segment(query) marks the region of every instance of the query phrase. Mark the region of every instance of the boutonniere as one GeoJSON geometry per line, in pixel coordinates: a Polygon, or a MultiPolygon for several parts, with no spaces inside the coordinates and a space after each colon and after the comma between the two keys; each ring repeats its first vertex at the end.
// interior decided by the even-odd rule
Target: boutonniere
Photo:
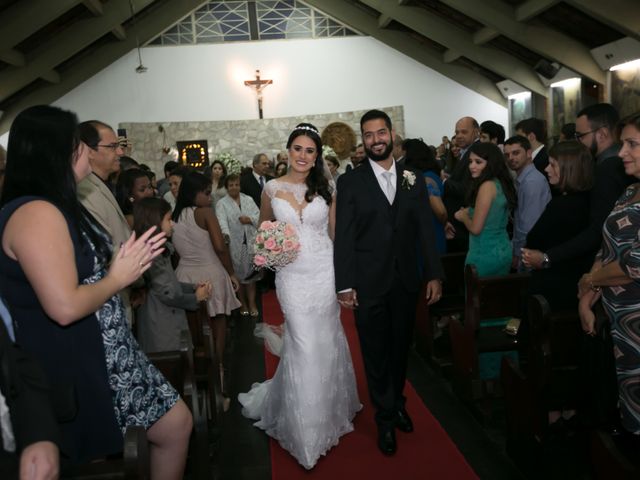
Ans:
{"type": "Polygon", "coordinates": [[[414,173],[408,170],[404,170],[403,173],[403,177],[402,184],[403,188],[407,189],[408,190],[415,185],[416,177],[414,173]]]}

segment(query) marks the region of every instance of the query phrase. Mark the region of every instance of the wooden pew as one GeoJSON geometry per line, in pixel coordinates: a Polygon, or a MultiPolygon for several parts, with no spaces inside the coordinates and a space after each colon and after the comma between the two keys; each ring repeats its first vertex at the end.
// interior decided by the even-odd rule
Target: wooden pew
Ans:
{"type": "Polygon", "coordinates": [[[190,344],[188,332],[184,331],[181,336],[180,349],[176,351],[156,352],[147,354],[149,359],[176,389],[190,409],[193,419],[193,430],[190,443],[190,450],[188,466],[192,478],[199,480],[211,479],[212,475],[210,446],[212,442],[210,437],[206,412],[205,396],[199,394],[194,372],[193,350],[190,344]]]}
{"type": "Polygon", "coordinates": [[[539,295],[532,295],[528,302],[527,324],[529,325],[528,356],[526,374],[509,359],[504,358],[502,363],[501,378],[504,393],[507,424],[507,450],[513,458],[534,461],[535,453],[548,429],[548,412],[553,404],[561,405],[563,409],[574,409],[578,407],[580,349],[582,333],[577,309],[552,312],[546,299],[539,295]]]}
{"type": "Polygon", "coordinates": [[[144,480],[150,479],[150,465],[149,448],[145,429],[140,426],[126,428],[122,458],[111,458],[107,460],[80,465],[62,465],[60,478],[64,479],[85,480],[131,480],[135,479],[144,480]]]}
{"type": "MultiPolygon", "coordinates": [[[[435,323],[439,317],[460,314],[464,311],[464,263],[467,253],[462,252],[458,253],[445,254],[440,257],[445,277],[442,287],[443,288],[442,297],[438,302],[428,308],[424,300],[426,286],[421,290],[416,311],[416,326],[415,330],[416,350],[424,358],[440,368],[444,368],[451,364],[450,346],[447,338],[440,342],[443,348],[437,349],[434,344],[435,323]]],[[[442,333],[448,336],[446,330],[442,333]]]]}
{"type": "Polygon", "coordinates": [[[187,318],[193,342],[193,355],[196,381],[206,398],[206,414],[213,424],[217,423],[219,417],[223,411],[223,403],[222,388],[220,376],[220,363],[216,352],[212,324],[205,305],[202,301],[198,310],[191,312],[187,310],[187,318]]]}
{"type": "Polygon", "coordinates": [[[526,310],[526,302],[529,274],[512,274],[479,278],[474,265],[467,265],[465,269],[465,307],[463,320],[452,318],[449,324],[449,331],[453,354],[452,385],[455,392],[462,400],[469,404],[486,397],[486,383],[480,378],[479,365],[479,354],[486,352],[505,352],[519,349],[518,337],[506,335],[503,326],[487,326],[487,320],[506,317],[523,318],[526,310]]]}
{"type": "Polygon", "coordinates": [[[638,480],[640,477],[640,464],[638,461],[638,442],[632,447],[633,453],[633,459],[622,452],[611,435],[600,430],[597,430],[591,433],[590,444],[590,459],[595,480],[638,480]]]}

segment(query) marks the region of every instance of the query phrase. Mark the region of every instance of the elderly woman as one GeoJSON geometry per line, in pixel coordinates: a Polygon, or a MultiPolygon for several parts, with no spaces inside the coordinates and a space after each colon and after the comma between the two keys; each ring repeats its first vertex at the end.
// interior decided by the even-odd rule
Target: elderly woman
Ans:
{"type": "Polygon", "coordinates": [[[592,259],[591,253],[587,252],[562,261],[550,263],[545,251],[574,237],[589,225],[589,194],[594,178],[594,161],[587,147],[577,141],[568,141],[556,144],[549,152],[549,163],[545,169],[551,186],[557,193],[546,206],[542,214],[527,236],[526,247],[522,249],[522,260],[524,265],[529,268],[533,267],[530,289],[532,294],[541,294],[546,298],[553,310],[557,310],[577,307],[576,284],[582,274],[589,270],[592,259]]]}
{"type": "MultiPolygon", "coordinates": [[[[640,439],[640,390],[638,386],[640,379],[640,339],[637,333],[640,329],[640,242],[638,234],[640,227],[640,183],[635,183],[626,189],[605,222],[603,229],[603,243],[590,272],[584,275],[579,282],[580,313],[583,329],[587,334],[595,335],[595,318],[591,308],[600,297],[611,324],[611,330],[614,346],[620,411],[622,427],[640,439]]],[[[620,124],[622,147],[619,153],[626,173],[640,179],[640,112],[622,120],[620,124]]]]}
{"type": "Polygon", "coordinates": [[[222,233],[228,238],[232,261],[236,275],[240,282],[240,286],[238,290],[238,295],[242,305],[241,312],[242,316],[250,315],[254,317],[258,316],[258,310],[256,304],[256,276],[250,277],[253,272],[252,265],[252,253],[259,217],[259,210],[252,198],[240,192],[240,179],[238,175],[233,174],[226,177],[225,184],[228,194],[217,203],[216,212],[222,233]]]}

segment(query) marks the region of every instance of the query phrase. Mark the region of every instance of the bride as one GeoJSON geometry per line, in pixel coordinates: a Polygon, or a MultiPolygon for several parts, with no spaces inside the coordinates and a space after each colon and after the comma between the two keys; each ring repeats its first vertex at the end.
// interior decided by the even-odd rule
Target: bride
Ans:
{"type": "Polygon", "coordinates": [[[250,392],[238,396],[244,416],[257,420],[255,425],[274,438],[307,469],[312,469],[321,455],[337,444],[341,436],[353,430],[352,419],[362,406],[359,401],[351,356],[339,316],[340,310],[335,291],[332,242],[335,219],[335,193],[325,174],[321,140],[317,129],[312,124],[300,123],[290,134],[287,144],[290,167],[285,175],[267,183],[262,194],[261,221],[274,219],[292,224],[296,229],[301,247],[297,259],[277,272],[276,279],[276,291],[285,319],[280,362],[273,378],[260,384],[254,384],[250,392]]]}

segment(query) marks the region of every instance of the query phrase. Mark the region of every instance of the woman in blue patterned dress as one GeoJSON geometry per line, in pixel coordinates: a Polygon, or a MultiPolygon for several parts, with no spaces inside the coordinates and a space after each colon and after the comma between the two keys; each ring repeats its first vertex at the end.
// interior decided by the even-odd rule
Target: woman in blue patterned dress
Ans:
{"type": "MultiPolygon", "coordinates": [[[[627,188],[616,204],[603,226],[603,244],[590,273],[584,275],[579,283],[580,313],[583,329],[588,334],[595,335],[595,318],[591,308],[600,297],[611,323],[618,384],[619,403],[622,426],[640,441],[640,236],[640,183],[635,183],[627,188]]],[[[619,155],[622,159],[626,173],[640,179],[640,112],[621,121],[622,131],[621,135],[622,145],[619,155]]]]}
{"type": "Polygon", "coordinates": [[[151,447],[151,472],[154,479],[182,479],[192,421],[188,409],[173,389],[142,353],[127,326],[122,302],[117,292],[130,284],[150,267],[151,261],[163,251],[164,234],[152,235],[151,229],[137,240],[132,236],[111,259],[109,236],[77,200],[76,183],[89,174],[88,147],[78,139],[76,114],[49,106],[29,107],[18,115],[11,126],[0,215],[0,294],[8,301],[15,322],[17,342],[40,362],[52,388],[52,398],[62,433],[60,453],[71,462],[84,462],[120,451],[123,447],[123,434],[127,426],[140,425],[146,428],[151,447]]]}
{"type": "Polygon", "coordinates": [[[428,145],[421,139],[406,139],[403,143],[403,147],[405,151],[405,164],[422,172],[428,192],[430,206],[433,213],[433,223],[436,240],[437,251],[441,254],[446,253],[446,246],[445,225],[447,221],[447,212],[442,199],[444,189],[442,181],[440,176],[441,168],[432,151],[428,145]]]}

